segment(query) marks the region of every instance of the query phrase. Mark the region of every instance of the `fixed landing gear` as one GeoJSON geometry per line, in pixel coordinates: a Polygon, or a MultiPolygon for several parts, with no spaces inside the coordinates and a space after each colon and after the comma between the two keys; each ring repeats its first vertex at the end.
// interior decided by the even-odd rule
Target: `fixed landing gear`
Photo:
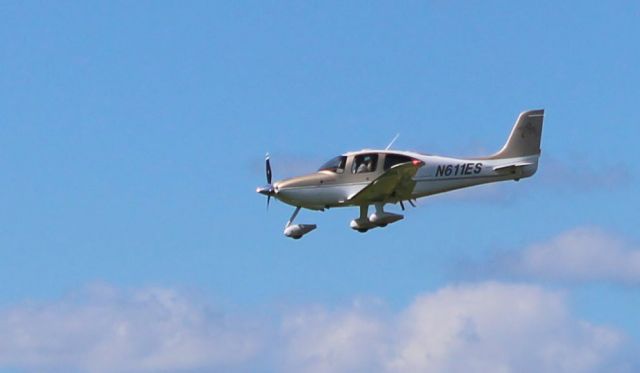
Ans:
{"type": "Polygon", "coordinates": [[[350,227],[355,230],[359,232],[364,233],[371,229],[377,226],[371,222],[367,216],[368,212],[368,205],[361,205],[360,208],[360,214],[359,218],[355,219],[350,222],[350,227]]]}
{"type": "Polygon", "coordinates": [[[360,206],[360,214],[359,218],[352,220],[350,224],[351,228],[359,232],[364,233],[373,228],[380,227],[385,227],[389,224],[393,223],[404,218],[402,215],[385,212],[383,208],[385,204],[381,203],[375,203],[376,211],[369,216],[367,216],[368,212],[368,205],[364,205],[360,206]]]}
{"type": "Polygon", "coordinates": [[[313,224],[292,224],[294,220],[302,207],[298,206],[285,226],[284,232],[283,232],[285,236],[295,239],[299,239],[306,234],[317,228],[317,225],[313,224]]]}

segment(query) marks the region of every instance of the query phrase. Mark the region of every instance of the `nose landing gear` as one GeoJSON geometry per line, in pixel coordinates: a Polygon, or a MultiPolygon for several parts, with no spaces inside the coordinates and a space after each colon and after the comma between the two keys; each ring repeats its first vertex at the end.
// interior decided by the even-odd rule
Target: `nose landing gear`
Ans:
{"type": "Polygon", "coordinates": [[[302,207],[298,206],[287,223],[283,232],[285,236],[295,239],[299,239],[306,234],[317,228],[317,224],[292,224],[294,220],[302,207]]]}

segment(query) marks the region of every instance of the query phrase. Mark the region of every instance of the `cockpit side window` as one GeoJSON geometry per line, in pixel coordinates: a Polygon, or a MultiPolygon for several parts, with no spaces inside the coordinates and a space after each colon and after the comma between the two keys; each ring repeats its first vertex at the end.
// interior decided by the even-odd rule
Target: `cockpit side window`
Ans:
{"type": "Polygon", "coordinates": [[[362,154],[356,156],[352,164],[351,171],[355,174],[371,172],[375,171],[377,167],[378,154],[362,154]]]}
{"type": "Polygon", "coordinates": [[[329,171],[338,173],[342,173],[344,170],[346,163],[347,156],[338,156],[334,158],[333,158],[322,165],[318,170],[319,171],[329,171]]]}
{"type": "Polygon", "coordinates": [[[386,154],[384,164],[384,169],[385,171],[391,168],[392,166],[403,163],[412,162],[413,158],[407,156],[396,154],[386,154]]]}

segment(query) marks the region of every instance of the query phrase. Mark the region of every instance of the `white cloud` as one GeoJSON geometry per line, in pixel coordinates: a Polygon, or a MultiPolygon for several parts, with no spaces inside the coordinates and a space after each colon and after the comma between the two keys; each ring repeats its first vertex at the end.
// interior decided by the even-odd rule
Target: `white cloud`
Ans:
{"type": "Polygon", "coordinates": [[[534,286],[491,283],[447,287],[435,293],[420,296],[404,311],[388,319],[375,318],[356,308],[331,314],[323,310],[310,310],[295,318],[287,332],[295,337],[288,339],[287,370],[293,372],[340,372],[357,371],[390,372],[588,372],[619,370],[615,363],[616,354],[622,349],[623,337],[615,331],[573,319],[562,296],[534,286]]]}
{"type": "Polygon", "coordinates": [[[507,271],[513,274],[556,280],[589,281],[610,281],[628,283],[640,283],[640,248],[636,248],[612,234],[597,228],[578,228],[564,233],[546,242],[535,244],[514,255],[507,255],[497,261],[507,271]]]}
{"type": "Polygon", "coordinates": [[[378,304],[360,302],[337,310],[318,306],[285,311],[274,320],[258,316],[231,317],[169,289],[149,289],[126,293],[107,288],[82,293],[80,297],[36,305],[18,305],[0,310],[0,368],[10,366],[33,371],[129,372],[238,371],[337,372],[537,372],[542,371],[573,372],[622,371],[620,354],[627,349],[625,338],[617,331],[576,319],[571,313],[562,294],[529,285],[489,282],[446,287],[436,292],[420,295],[405,309],[394,314],[378,304]]]}
{"type": "Polygon", "coordinates": [[[171,290],[163,289],[146,289],[125,295],[107,287],[94,287],[78,295],[79,299],[68,299],[46,304],[22,305],[5,309],[0,312],[0,366],[15,366],[36,371],[126,372],[163,371],[179,371],[201,367],[220,368],[243,361],[255,355],[259,348],[259,340],[251,327],[240,320],[235,320],[191,300],[171,290]]]}
{"type": "Polygon", "coordinates": [[[434,294],[419,297],[401,316],[392,349],[389,370],[395,372],[542,372],[588,372],[597,371],[606,367],[613,352],[620,347],[621,336],[611,330],[594,326],[572,318],[561,295],[543,290],[535,286],[492,283],[445,288],[434,294]]]}
{"type": "Polygon", "coordinates": [[[378,358],[386,350],[385,340],[387,331],[384,320],[371,314],[371,311],[356,304],[350,308],[333,312],[319,307],[302,310],[284,317],[282,328],[284,348],[280,353],[283,362],[283,366],[287,371],[296,372],[318,373],[323,372],[343,372],[366,371],[375,372],[379,366],[378,358]]]}

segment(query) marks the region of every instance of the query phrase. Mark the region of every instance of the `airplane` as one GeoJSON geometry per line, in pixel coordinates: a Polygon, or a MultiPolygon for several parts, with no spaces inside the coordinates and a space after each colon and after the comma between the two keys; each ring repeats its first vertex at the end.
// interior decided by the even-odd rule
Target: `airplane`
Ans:
{"type": "Polygon", "coordinates": [[[537,171],[540,149],[544,109],[524,111],[518,117],[504,146],[493,155],[473,158],[457,158],[419,153],[420,152],[390,150],[391,143],[385,150],[367,149],[345,153],[328,160],[315,173],[286,179],[272,183],[272,172],[268,153],[265,160],[267,185],[257,188],[257,192],[267,196],[267,208],[272,197],[296,208],[287,222],[284,231],[285,236],[298,239],[317,228],[316,224],[292,224],[302,208],[323,211],[327,209],[341,207],[360,207],[360,216],[350,222],[350,228],[363,233],[374,228],[383,227],[403,219],[403,215],[388,212],[383,209],[386,204],[399,204],[405,211],[404,200],[415,207],[415,201],[419,198],[482,184],[511,180],[517,181],[531,176],[537,171]],[[369,205],[375,205],[375,212],[368,216],[369,205]]]}

